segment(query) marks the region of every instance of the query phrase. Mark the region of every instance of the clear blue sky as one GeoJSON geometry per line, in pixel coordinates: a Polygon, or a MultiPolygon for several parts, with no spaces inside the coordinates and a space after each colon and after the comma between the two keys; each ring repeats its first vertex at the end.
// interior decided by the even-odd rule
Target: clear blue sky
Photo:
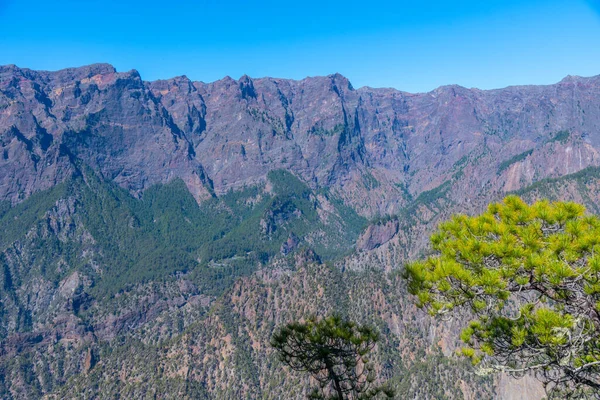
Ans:
{"type": "Polygon", "coordinates": [[[65,0],[0,0],[0,64],[15,64],[22,67],[52,70],[98,62],[109,62],[119,70],[137,69],[147,81],[184,74],[194,80],[213,81],[228,75],[236,79],[245,74],[255,77],[269,76],[295,79],[338,72],[348,77],[354,86],[392,87],[411,92],[427,91],[444,84],[458,84],[468,87],[493,88],[516,84],[537,84],[554,83],[569,74],[587,76],[600,74],[600,0],[551,0],[383,1],[361,0],[247,1],[65,0]]]}

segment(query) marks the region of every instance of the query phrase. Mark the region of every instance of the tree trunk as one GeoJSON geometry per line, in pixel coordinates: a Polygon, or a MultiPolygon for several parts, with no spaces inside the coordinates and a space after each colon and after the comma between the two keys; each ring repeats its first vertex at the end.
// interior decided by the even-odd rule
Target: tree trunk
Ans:
{"type": "Polygon", "coordinates": [[[327,368],[330,378],[332,379],[334,388],[338,395],[338,399],[340,400],[344,400],[343,392],[341,386],[338,376],[334,373],[333,366],[329,360],[327,360],[326,363],[327,368]]]}

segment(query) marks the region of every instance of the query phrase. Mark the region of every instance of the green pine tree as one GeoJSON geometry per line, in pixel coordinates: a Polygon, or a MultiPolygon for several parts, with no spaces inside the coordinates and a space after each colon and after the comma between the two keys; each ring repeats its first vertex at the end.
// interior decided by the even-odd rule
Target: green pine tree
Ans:
{"type": "Polygon", "coordinates": [[[549,395],[600,398],[600,218],[586,214],[584,207],[576,203],[539,201],[529,206],[516,196],[509,196],[501,204],[491,204],[486,212],[478,216],[457,215],[441,225],[431,237],[431,244],[435,253],[426,259],[408,264],[405,271],[411,293],[415,295],[419,306],[438,316],[472,318],[460,335],[465,346],[460,352],[471,359],[481,372],[502,371],[518,376],[531,372],[544,383],[549,395]]]}
{"type": "Polygon", "coordinates": [[[281,361],[296,371],[308,372],[318,383],[318,387],[313,389],[309,395],[309,399],[338,400],[363,400],[380,398],[393,398],[395,392],[384,385],[377,385],[373,366],[368,357],[379,339],[378,333],[369,325],[359,325],[335,315],[322,319],[310,318],[305,322],[295,322],[279,328],[272,337],[271,344],[278,353],[281,361]]]}

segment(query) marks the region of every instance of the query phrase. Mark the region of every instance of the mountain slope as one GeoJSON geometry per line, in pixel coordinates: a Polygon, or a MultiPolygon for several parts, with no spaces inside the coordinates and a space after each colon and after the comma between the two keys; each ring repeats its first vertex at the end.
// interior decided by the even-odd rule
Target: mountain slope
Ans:
{"type": "Polygon", "coordinates": [[[600,211],[599,183],[600,113],[600,78],[567,78],[556,85],[517,87],[488,91],[449,86],[425,94],[410,94],[390,89],[355,88],[340,74],[301,80],[230,78],[207,84],[182,77],[145,83],[136,71],[121,73],[103,64],[54,72],[32,71],[8,65],[0,69],[0,398],[144,398],[302,398],[307,384],[303,377],[282,368],[267,345],[275,325],[309,314],[335,311],[377,326],[385,338],[376,355],[380,377],[392,380],[403,398],[491,398],[541,394],[532,380],[513,381],[500,377],[476,377],[470,367],[453,356],[459,324],[434,322],[415,308],[397,273],[405,261],[427,252],[427,237],[439,222],[456,212],[478,213],[489,203],[515,191],[529,200],[544,197],[582,201],[592,213],[600,211]]]}

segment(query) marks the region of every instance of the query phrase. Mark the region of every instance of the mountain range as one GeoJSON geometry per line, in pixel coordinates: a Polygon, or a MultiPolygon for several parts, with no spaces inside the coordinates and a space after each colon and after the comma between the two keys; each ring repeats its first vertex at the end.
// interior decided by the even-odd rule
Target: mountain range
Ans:
{"type": "Polygon", "coordinates": [[[567,77],[555,85],[511,87],[485,91],[448,85],[427,93],[413,94],[391,89],[355,88],[340,74],[297,81],[271,78],[226,78],[212,83],[194,82],[184,76],[147,83],[137,71],[119,72],[106,63],[52,72],[27,70],[9,64],[0,69],[0,398],[114,398],[299,399],[306,395],[307,380],[283,368],[267,344],[275,326],[306,315],[336,312],[376,325],[385,339],[376,354],[379,376],[395,384],[402,398],[539,398],[543,391],[533,379],[512,380],[504,376],[477,377],[471,367],[454,355],[460,323],[434,321],[415,308],[399,273],[405,261],[426,254],[428,237],[440,221],[457,212],[475,213],[512,192],[530,201],[539,198],[578,200],[591,212],[600,212],[600,77],[567,77]]]}

